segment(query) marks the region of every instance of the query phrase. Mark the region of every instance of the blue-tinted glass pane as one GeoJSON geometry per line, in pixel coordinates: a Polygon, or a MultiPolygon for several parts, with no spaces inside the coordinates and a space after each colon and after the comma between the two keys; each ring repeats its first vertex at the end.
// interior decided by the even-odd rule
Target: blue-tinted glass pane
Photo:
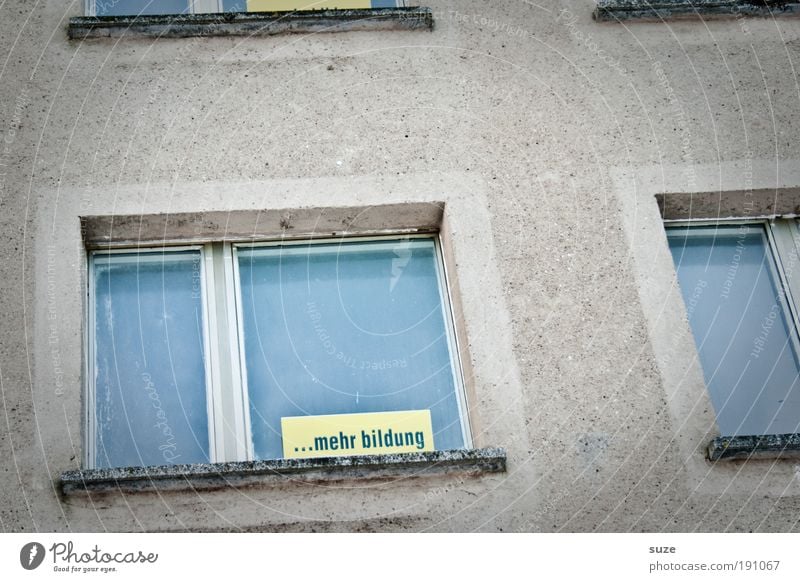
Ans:
{"type": "Polygon", "coordinates": [[[796,331],[786,308],[786,303],[763,227],[758,225],[696,229],[674,228],[668,229],[669,243],[712,402],[717,413],[718,424],[723,435],[776,434],[797,432],[800,425],[800,387],[798,358],[795,341],[796,331]]]}
{"type": "Polygon", "coordinates": [[[96,16],[131,15],[180,14],[189,12],[189,0],[96,0],[96,16]]]}
{"type": "Polygon", "coordinates": [[[254,448],[257,458],[282,458],[280,423],[281,417],[430,409],[432,417],[435,447],[441,449],[464,447],[453,367],[438,280],[434,242],[431,238],[372,242],[355,242],[246,249],[238,250],[247,373],[254,448]]]}
{"type": "Polygon", "coordinates": [[[247,12],[247,4],[246,0],[223,0],[223,12],[247,12]]]}
{"type": "Polygon", "coordinates": [[[201,299],[200,252],[184,252],[101,255],[94,256],[96,467],[141,466],[209,461],[209,445],[203,339],[203,321],[201,299]]]}

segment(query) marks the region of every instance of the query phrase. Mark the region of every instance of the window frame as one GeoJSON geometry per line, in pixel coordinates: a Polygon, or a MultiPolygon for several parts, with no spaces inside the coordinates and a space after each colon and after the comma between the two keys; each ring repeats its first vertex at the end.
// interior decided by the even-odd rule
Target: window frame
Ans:
{"type": "Polygon", "coordinates": [[[95,359],[95,257],[118,254],[162,254],[166,252],[200,251],[201,303],[204,317],[203,334],[205,381],[210,463],[255,461],[253,444],[244,342],[241,285],[236,249],[287,246],[307,247],[311,245],[335,242],[366,242],[416,238],[432,240],[434,246],[436,281],[443,316],[464,450],[472,449],[473,441],[461,347],[456,327],[456,315],[440,231],[394,230],[382,233],[351,236],[297,237],[268,238],[261,240],[220,240],[192,242],[167,242],[148,245],[110,245],[87,250],[88,265],[86,330],[84,337],[86,360],[84,368],[86,380],[85,384],[84,423],[85,430],[83,464],[85,469],[96,469],[97,441],[95,359]]]}
{"type": "MultiPolygon", "coordinates": [[[[669,230],[675,228],[698,229],[687,236],[709,235],[707,231],[718,227],[735,226],[762,226],[766,244],[766,249],[771,259],[769,267],[781,287],[779,291],[784,297],[781,307],[787,320],[793,327],[789,336],[796,354],[800,357],[800,244],[800,217],[793,216],[772,216],[684,219],[662,219],[665,236],[669,239],[669,230]],[[786,271],[797,274],[792,280],[786,271]]],[[[692,334],[697,359],[703,374],[703,381],[707,392],[710,396],[708,383],[699,353],[700,347],[692,334]]],[[[673,272],[676,277],[681,303],[686,307],[677,270],[673,262],[673,272]]],[[[719,413],[712,405],[715,420],[719,426],[719,413]]],[[[758,402],[759,393],[754,395],[752,407],[758,402]]],[[[754,436],[771,436],[777,433],[762,433],[754,436]]],[[[722,435],[723,438],[731,438],[731,435],[722,435]]]]}
{"type": "Polygon", "coordinates": [[[210,372],[211,324],[207,318],[209,304],[205,282],[206,278],[204,254],[204,244],[176,244],[175,245],[118,247],[102,249],[93,249],[88,252],[87,305],[87,327],[84,340],[87,357],[85,362],[86,392],[84,407],[85,447],[84,466],[88,468],[96,468],[97,451],[96,388],[95,342],[96,320],[96,299],[94,291],[95,275],[95,257],[137,253],[137,262],[140,255],[158,255],[167,252],[196,251],[200,253],[201,305],[205,319],[202,331],[203,336],[206,406],[209,427],[208,434],[209,462],[218,462],[217,449],[218,445],[216,431],[212,431],[212,419],[215,413],[210,372]]]}

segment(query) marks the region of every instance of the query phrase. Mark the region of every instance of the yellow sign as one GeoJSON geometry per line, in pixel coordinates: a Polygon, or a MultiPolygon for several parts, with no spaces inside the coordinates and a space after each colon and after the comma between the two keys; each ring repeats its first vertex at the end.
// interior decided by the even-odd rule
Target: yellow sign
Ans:
{"type": "Polygon", "coordinates": [[[281,418],[284,458],[304,458],[417,452],[434,450],[433,435],[430,410],[295,417],[281,418]]]}

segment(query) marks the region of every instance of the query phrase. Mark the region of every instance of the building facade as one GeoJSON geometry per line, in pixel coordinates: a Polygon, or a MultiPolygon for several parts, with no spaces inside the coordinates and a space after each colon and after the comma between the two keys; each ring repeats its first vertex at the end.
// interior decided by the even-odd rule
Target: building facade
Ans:
{"type": "Polygon", "coordinates": [[[151,14],[128,21],[107,3],[7,1],[0,9],[0,217],[2,221],[0,384],[2,399],[0,525],[4,531],[800,531],[800,419],[793,267],[800,196],[800,84],[800,24],[794,3],[666,3],[652,11],[642,2],[434,1],[420,7],[348,6],[348,10],[281,15],[246,12],[207,16],[191,2],[181,19],[151,14]],[[431,419],[394,433],[423,436],[395,442],[375,420],[324,436],[325,455],[287,451],[288,417],[409,411],[429,413],[431,419]]]}

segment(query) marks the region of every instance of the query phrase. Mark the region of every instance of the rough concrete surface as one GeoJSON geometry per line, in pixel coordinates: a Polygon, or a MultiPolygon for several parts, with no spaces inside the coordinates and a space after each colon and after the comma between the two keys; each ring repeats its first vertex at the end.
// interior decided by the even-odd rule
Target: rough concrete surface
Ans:
{"type": "Polygon", "coordinates": [[[81,15],[81,3],[6,1],[0,8],[0,485],[0,528],[4,531],[800,531],[800,487],[795,461],[774,458],[711,464],[705,452],[718,433],[671,266],[656,194],[798,190],[800,19],[783,18],[597,23],[592,0],[431,1],[435,29],[206,38],[129,38],[68,40],[67,18],[81,15]],[[303,486],[290,482],[238,491],[236,485],[198,494],[188,491],[103,492],[103,498],[61,495],[59,476],[82,467],[86,250],[80,217],[210,214],[200,225],[222,225],[225,212],[246,228],[248,210],[281,222],[284,212],[339,208],[346,227],[349,208],[395,207],[383,218],[389,227],[402,228],[407,220],[438,220],[449,261],[474,447],[507,450],[506,472],[475,475],[442,474],[419,479],[358,480],[303,486]],[[405,203],[435,205],[436,213],[402,209],[405,203]]]}

